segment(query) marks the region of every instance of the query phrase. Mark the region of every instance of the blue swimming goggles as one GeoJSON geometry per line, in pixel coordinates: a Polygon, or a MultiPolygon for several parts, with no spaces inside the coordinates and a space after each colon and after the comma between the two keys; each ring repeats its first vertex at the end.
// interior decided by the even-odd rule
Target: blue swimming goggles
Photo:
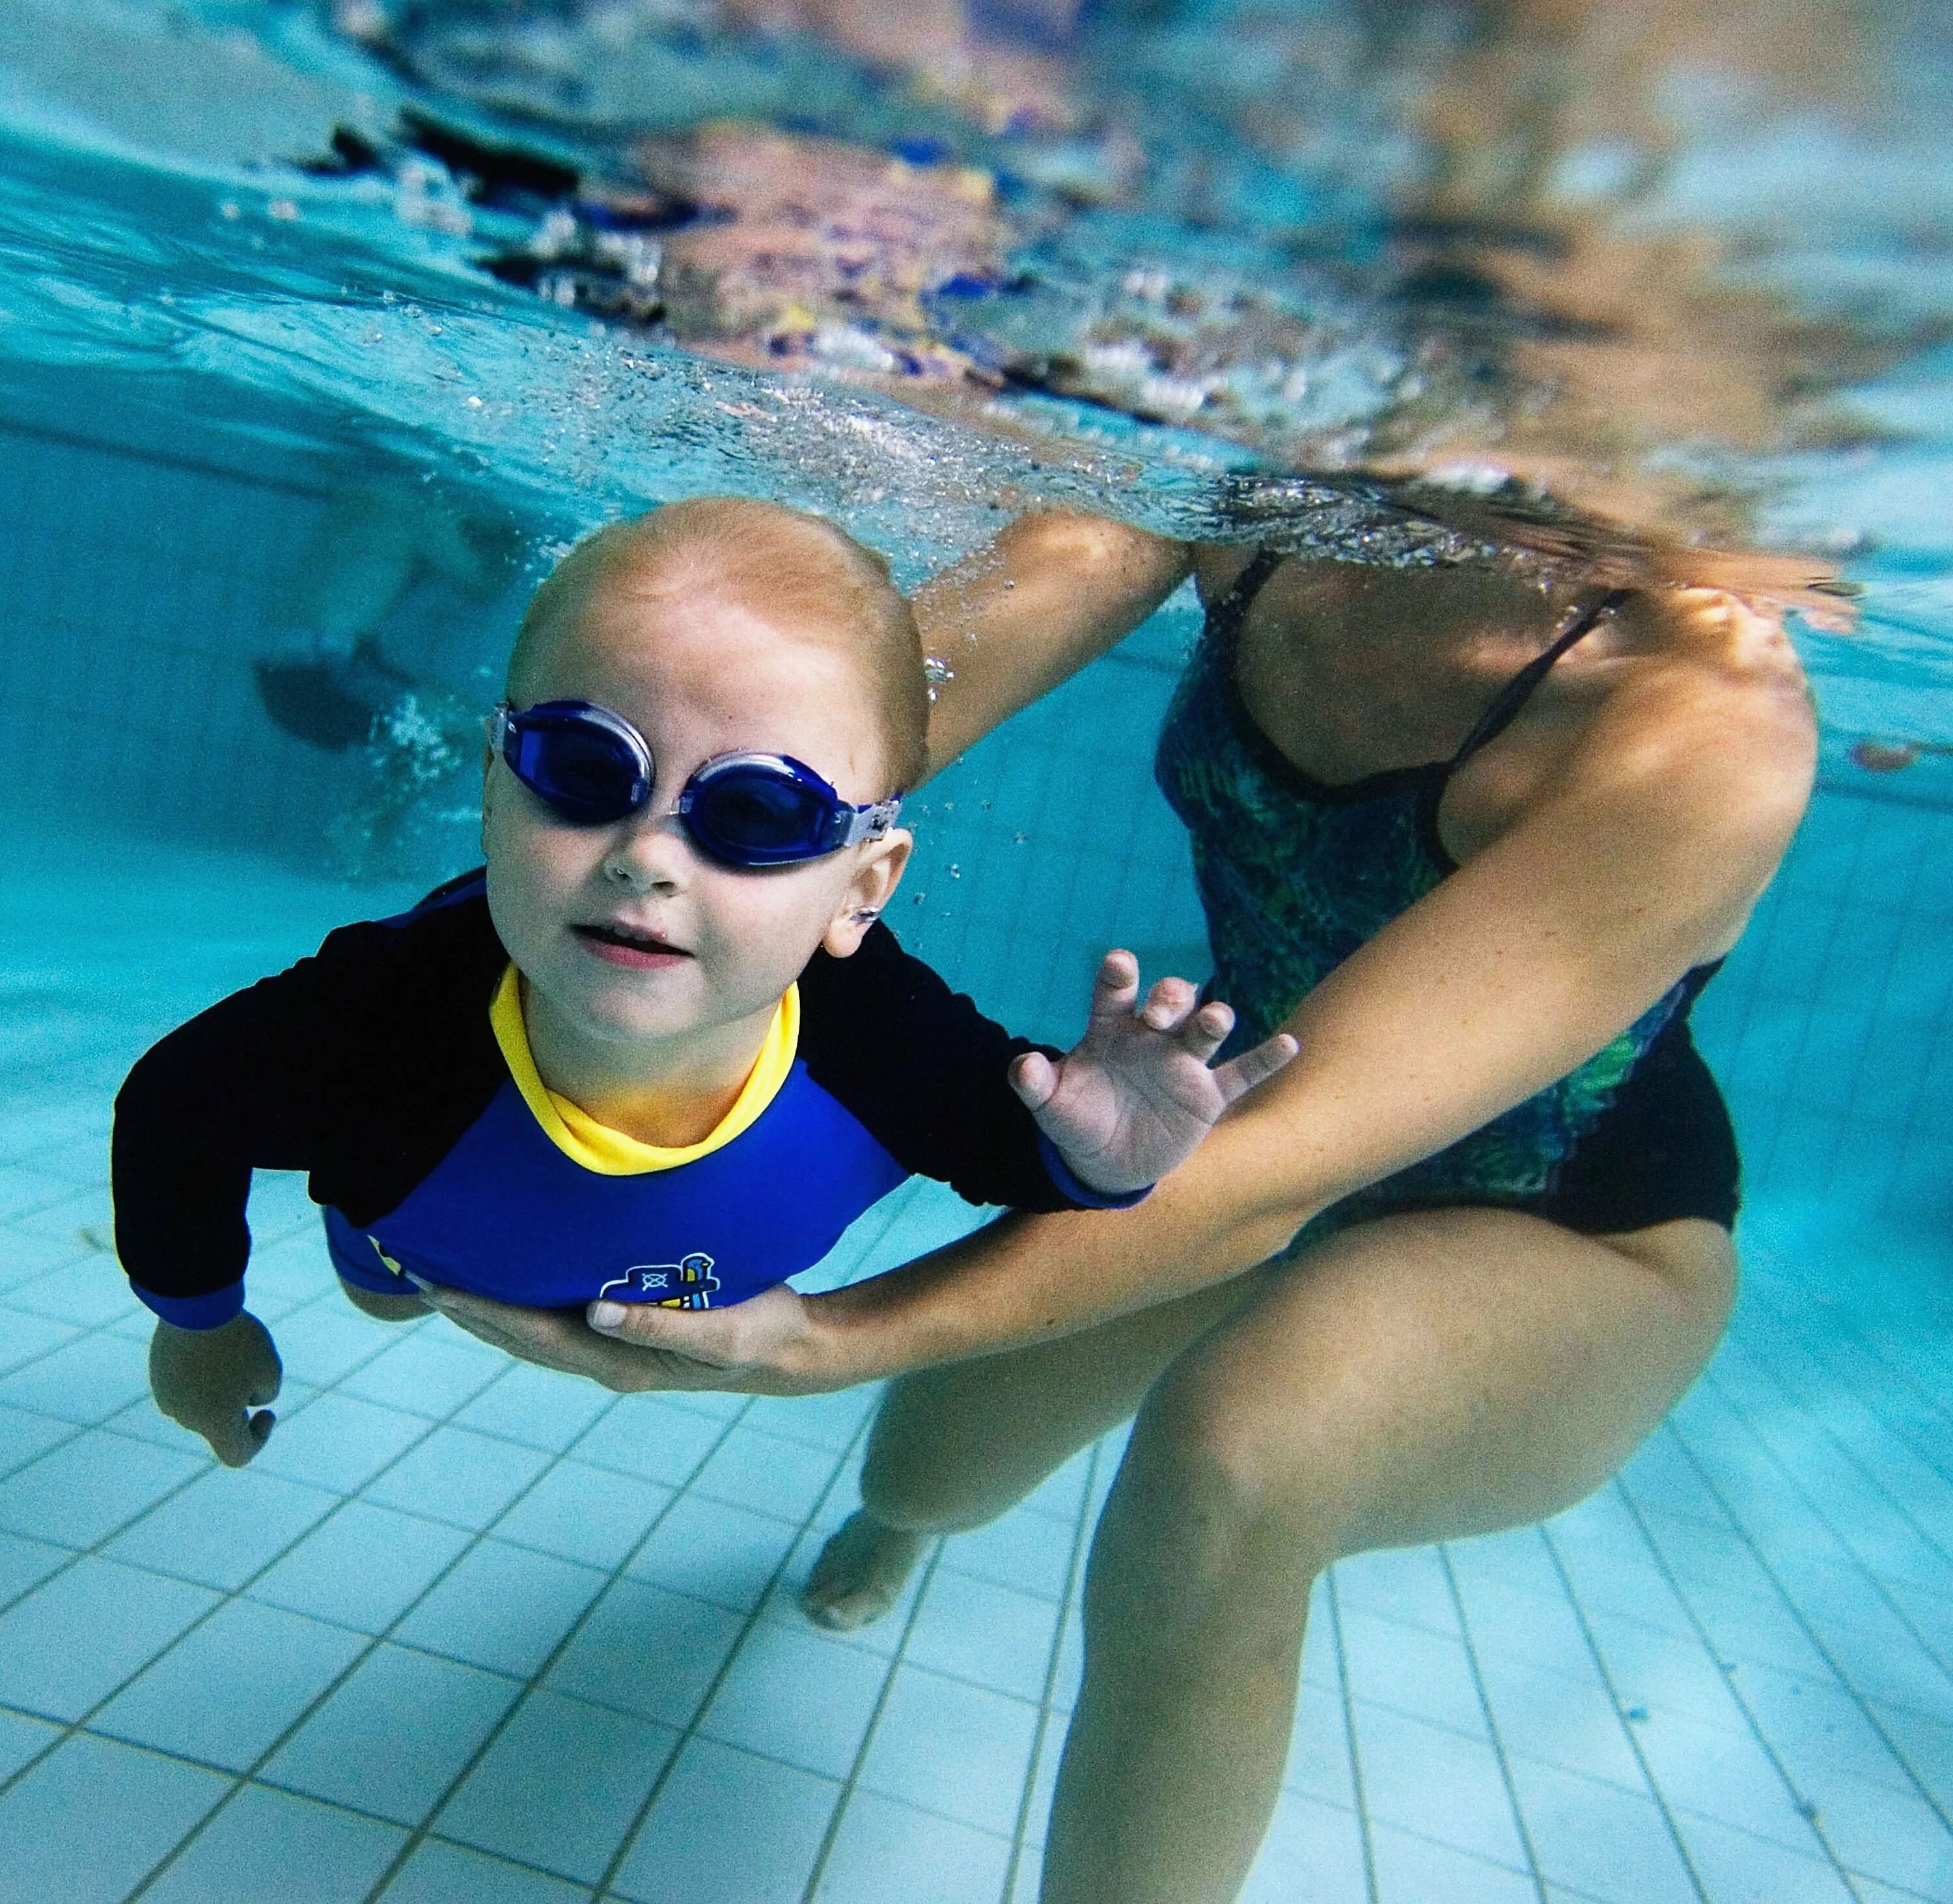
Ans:
{"type": "MultiPolygon", "coordinates": [[[[703,763],[690,777],[672,810],[697,847],[709,858],[725,866],[752,870],[804,861],[886,835],[900,810],[900,795],[860,807],[847,803],[821,776],[799,761],[782,755],[748,753],[719,756],[703,763]]],[[[651,750],[635,727],[622,716],[594,703],[548,701],[517,712],[506,700],[497,704],[490,725],[490,744],[525,786],[572,824],[592,826],[613,824],[641,809],[650,798],[654,775],[651,750]]]]}

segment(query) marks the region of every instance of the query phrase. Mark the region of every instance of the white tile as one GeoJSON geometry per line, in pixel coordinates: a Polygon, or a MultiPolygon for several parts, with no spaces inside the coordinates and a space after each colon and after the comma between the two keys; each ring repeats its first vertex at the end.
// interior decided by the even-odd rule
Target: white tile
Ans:
{"type": "Polygon", "coordinates": [[[625,1570],[631,1575],[745,1614],[754,1609],[767,1592],[798,1532],[794,1524],[688,1493],[675,1504],[625,1570]]]}
{"type": "Polygon", "coordinates": [[[618,1398],[588,1380],[529,1364],[513,1364],[455,1417],[456,1424],[557,1453],[566,1449],[618,1401],[618,1398]]]}
{"type": "Polygon", "coordinates": [[[209,1590],[93,1558],[84,1558],[17,1601],[0,1618],[0,1702],[50,1717],[77,1720],[168,1645],[218,1600],[209,1590]]]}
{"type": "Polygon", "coordinates": [[[1075,1530],[1060,1521],[1017,1508],[982,1529],[951,1536],[944,1545],[942,1564],[945,1568],[1056,1601],[1064,1597],[1076,1540],[1075,1530]]]}
{"type": "Polygon", "coordinates": [[[1899,1790],[1844,1773],[1832,1772],[1807,1783],[1804,1794],[1815,1805],[1814,1821],[1843,1868],[1935,1899],[1953,1899],[1953,1834],[1938,1814],[1914,1793],[1899,1790]]]}
{"type": "Polygon", "coordinates": [[[1371,1615],[1456,1638],[1460,1632],[1457,1612],[1440,1551],[1434,1546],[1414,1549],[1384,1550],[1352,1557],[1338,1562],[1333,1570],[1341,1605],[1346,1611],[1371,1615]]]}
{"type": "Polygon", "coordinates": [[[362,1636],[277,1608],[240,1599],[227,1602],[144,1671],[92,1718],[93,1729],[134,1743],[240,1771],[250,1768],[359,1654],[367,1643],[362,1636]]]}
{"type": "Polygon", "coordinates": [[[390,1636],[404,1643],[526,1680],[540,1670],[606,1583],[602,1572],[490,1538],[467,1552],[397,1626],[390,1636]]]}
{"type": "Polygon", "coordinates": [[[283,1364],[292,1376],[310,1384],[324,1387],[340,1381],[359,1364],[378,1355],[392,1340],[397,1327],[365,1316],[346,1304],[315,1304],[281,1321],[273,1336],[283,1364]]]}
{"type": "Polygon", "coordinates": [[[251,1597],[376,1635],[385,1631],[459,1555],[471,1537],[462,1530],[352,1500],[251,1585],[251,1597]]]}
{"type": "Polygon", "coordinates": [[[91,1329],[136,1311],[142,1307],[130,1291],[128,1280],[113,1257],[98,1252],[91,1252],[33,1279],[13,1286],[6,1298],[8,1307],[91,1329]]]}
{"type": "Polygon", "coordinates": [[[224,1776],[121,1744],[81,1735],[74,1736],[0,1797],[0,1839],[8,1853],[0,1862],[0,1904],[114,1904],[151,1870],[225,1793],[231,1782],[224,1776]],[[78,1819],[113,1819],[113,1830],[77,1830],[78,1819]]]}
{"type": "Polygon", "coordinates": [[[0,1371],[9,1371],[25,1365],[75,1338],[80,1332],[74,1326],[0,1306],[0,1371]]]}
{"type": "Polygon", "coordinates": [[[1360,1828],[1355,1813],[1288,1790],[1281,1795],[1268,1834],[1240,1898],[1240,1904],[1370,1904],[1360,1828]]]}
{"type": "Polygon", "coordinates": [[[1697,1892],[1666,1820],[1652,1799],[1617,1786],[1522,1758],[1511,1762],[1511,1778],[1539,1871],[1547,1879],[1613,1904],[1696,1904],[1697,1892]]]}
{"type": "Polygon", "coordinates": [[[673,1487],[682,1487],[722,1438],[723,1426],[710,1418],[642,1396],[626,1395],[572,1444],[572,1451],[578,1460],[673,1487]]]}
{"type": "Polygon", "coordinates": [[[855,1388],[826,1394],[791,1397],[761,1397],[755,1399],[743,1417],[745,1426],[840,1455],[852,1445],[879,1398],[878,1389],[855,1388]]]}
{"type": "Polygon", "coordinates": [[[1008,1838],[1017,1827],[1037,1722],[1036,1707],[904,1663],[898,1666],[860,1771],[862,1787],[1008,1838]]]}
{"type": "Polygon", "coordinates": [[[76,1432],[74,1423],[17,1408],[0,1405],[0,1476],[24,1466],[61,1442],[71,1438],[76,1432]]]}
{"type": "Polygon", "coordinates": [[[1751,1734],[1734,1733],[1675,1714],[1654,1711],[1635,1729],[1651,1776],[1660,1793],[1672,1806],[1685,1806],[1740,1831],[1770,1839],[1798,1854],[1817,1855],[1820,1849],[1785,1779],[1751,1734]]]}
{"type": "Polygon", "coordinates": [[[1812,1837],[1810,1850],[1802,1854],[1787,1849],[1779,1841],[1763,1840],[1679,1808],[1673,1812],[1675,1824],[1705,1893],[1714,1904],[1855,1904],[1851,1889],[1812,1837]]]}
{"type": "Polygon", "coordinates": [[[256,1470],[215,1467],[161,1503],[120,1534],[104,1550],[109,1557],[227,1590],[236,1590],[339,1504],[340,1496],[256,1470]]]}
{"type": "Polygon", "coordinates": [[[0,1482],[0,1528],[77,1547],[92,1546],[199,1472],[207,1463],[118,1436],[94,1430],[64,1443],[0,1482]]]}
{"type": "Polygon", "coordinates": [[[1371,1849],[1375,1865],[1377,1904],[1538,1904],[1538,1892],[1531,1877],[1390,1825],[1373,1823],[1371,1830],[1371,1849]]]}
{"type": "Polygon", "coordinates": [[[1594,1614],[1589,1627],[1623,1710],[1638,1707],[1652,1711],[1672,1711],[1736,1732],[1746,1724],[1724,1675],[1700,1643],[1612,1615],[1594,1614]]]}
{"type": "Polygon", "coordinates": [[[886,1661],[874,1655],[817,1636],[760,1623],[751,1629],[699,1725],[704,1734],[829,1777],[845,1777],[853,1765],[888,1671],[886,1661]]]}
{"type": "Polygon", "coordinates": [[[572,1460],[559,1460],[494,1525],[495,1537],[607,1570],[621,1564],[673,1500],[671,1489],[612,1470],[602,1470],[572,1460]]]}
{"type": "Polygon", "coordinates": [[[430,1839],[422,1843],[383,1894],[385,1904],[587,1904],[592,1893],[587,1889],[461,1847],[430,1839]]]}
{"type": "Polygon", "coordinates": [[[428,1433],[427,1423],[418,1417],[336,1394],[324,1394],[277,1422],[264,1449],[253,1461],[254,1468],[343,1493],[352,1492],[428,1433]]]}
{"type": "Polygon", "coordinates": [[[870,1792],[856,1792],[847,1805],[814,1899],[814,1904],[885,1904],[898,1897],[904,1904],[998,1904],[1008,1866],[1009,1842],[870,1792]]]}
{"type": "Polygon", "coordinates": [[[1339,1694],[1305,1682],[1300,1686],[1283,1783],[1284,1789],[1346,1811],[1355,1808],[1356,1797],[1350,1761],[1347,1725],[1343,1701],[1339,1694]]]}
{"type": "Polygon", "coordinates": [[[690,1724],[738,1638],[745,1623],[734,1613],[638,1580],[622,1579],[614,1583],[547,1675],[547,1683],[557,1689],[681,1728],[690,1724]]]}
{"type": "Polygon", "coordinates": [[[601,1877],[679,1740],[676,1730],[544,1690],[527,1697],[437,1818],[434,1828],[446,1837],[571,1878],[592,1884],[601,1877]]]}
{"type": "Polygon", "coordinates": [[[369,1502],[476,1530],[485,1528],[506,1509],[548,1465],[550,1458],[539,1451],[450,1426],[436,1429],[367,1486],[364,1495],[369,1502]]]}
{"type": "Polygon", "coordinates": [[[614,1882],[619,1895],[647,1904],[800,1904],[841,1789],[839,1783],[705,1738],[694,1738],[686,1745],[614,1882]]]}
{"type": "Polygon", "coordinates": [[[411,1826],[420,1823],[462,1771],[520,1689],[514,1682],[459,1663],[382,1643],[264,1768],[262,1780],[411,1826]]]}
{"type": "Polygon", "coordinates": [[[1042,1699],[1050,1669],[1060,1608],[1056,1603],[938,1567],[932,1575],[904,1648],[904,1658],[917,1664],[1035,1703],[1042,1699]]]}
{"type": "Polygon", "coordinates": [[[1471,1659],[1462,1640],[1431,1630],[1371,1615],[1344,1605],[1339,1611],[1344,1668],[1353,1696],[1479,1739],[1489,1737],[1471,1659]]]}
{"type": "Polygon", "coordinates": [[[796,1522],[804,1521],[813,1511],[839,1464],[834,1453],[741,1426],[736,1427],[698,1470],[691,1486],[701,1495],[796,1522]]]}
{"type": "Polygon", "coordinates": [[[1484,1662],[1480,1674],[1503,1751],[1613,1782],[1635,1792],[1646,1790],[1645,1780],[1630,1741],[1628,1727],[1603,1686],[1588,1678],[1576,1679],[1519,1661],[1484,1662]]]}
{"type": "Polygon", "coordinates": [[[450,1329],[431,1324],[412,1330],[344,1379],[341,1392],[425,1416],[444,1418],[463,1406],[505,1370],[507,1358],[450,1329]]]}
{"type": "Polygon", "coordinates": [[[1489,1745],[1359,1701],[1353,1706],[1359,1777],[1365,1807],[1371,1819],[1400,1827],[1517,1870],[1526,1863],[1500,1765],[1489,1745]]]}
{"type": "Polygon", "coordinates": [[[148,1904],[360,1904],[406,1842],[406,1834],[396,1827],[291,1794],[248,1785],[214,1818],[143,1896],[148,1904]]]}

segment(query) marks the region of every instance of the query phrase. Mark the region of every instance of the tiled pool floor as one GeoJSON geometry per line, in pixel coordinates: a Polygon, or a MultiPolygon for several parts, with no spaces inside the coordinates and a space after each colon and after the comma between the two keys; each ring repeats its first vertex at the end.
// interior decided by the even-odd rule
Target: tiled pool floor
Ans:
{"type": "MultiPolygon", "coordinates": [[[[1049,1783],[1078,1666],[1076,1593],[1084,1542],[1117,1451],[1093,1450],[995,1527],[943,1544],[894,1618],[848,1638],[815,1631],[792,1602],[813,1551],[851,1507],[869,1393],[796,1401],[623,1398],[509,1362],[437,1321],[393,1329],[362,1319],[337,1296],[298,1182],[265,1179],[255,1201],[253,1306],[274,1330],[287,1370],[279,1429],[251,1469],[227,1473],[152,1409],[143,1371],[147,1326],[99,1242],[109,1096],[136,1051],[199,1003],[306,948],[346,907],[343,892],[253,869],[243,915],[237,869],[215,856],[102,850],[5,875],[0,1003],[0,1898],[9,1904],[566,1904],[589,1898],[671,1904],[994,1904],[1033,1899],[1049,1783]]],[[[1948,1267],[1776,1210],[1752,1218],[1738,1319],[1710,1373],[1614,1486],[1543,1529],[1345,1563],[1321,1589],[1282,1808],[1248,1893],[1259,1902],[1876,1904],[1953,1898],[1953,1322],[1948,1267]]],[[[961,1225],[954,1200],[912,1188],[857,1226],[837,1274],[895,1263],[961,1225]]]]}

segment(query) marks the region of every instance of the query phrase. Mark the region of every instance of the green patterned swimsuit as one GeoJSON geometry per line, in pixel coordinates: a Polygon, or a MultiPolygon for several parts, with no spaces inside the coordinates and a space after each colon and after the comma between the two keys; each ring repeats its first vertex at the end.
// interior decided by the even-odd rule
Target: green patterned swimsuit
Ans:
{"type": "MultiPolygon", "coordinates": [[[[1215,963],[1212,991],[1238,1013],[1237,1047],[1265,1038],[1331,970],[1456,869],[1437,834],[1437,812],[1449,776],[1509,724],[1553,662],[1594,625],[1600,609],[1584,616],[1501,691],[1463,745],[1449,760],[1374,774],[1342,785],[1320,784],[1288,763],[1251,720],[1235,684],[1236,653],[1241,625],[1256,593],[1282,558],[1264,550],[1209,613],[1205,634],[1177,691],[1160,740],[1155,772],[1165,795],[1189,831],[1215,963]]],[[[1687,1011],[1713,966],[1694,969],[1604,1049],[1556,1083],[1442,1151],[1350,1198],[1317,1222],[1333,1226],[1396,1211],[1470,1204],[1525,1209],[1588,1233],[1614,1233],[1686,1215],[1732,1225],[1736,1207],[1737,1154],[1720,1096],[1688,1036],[1687,1011]]]]}

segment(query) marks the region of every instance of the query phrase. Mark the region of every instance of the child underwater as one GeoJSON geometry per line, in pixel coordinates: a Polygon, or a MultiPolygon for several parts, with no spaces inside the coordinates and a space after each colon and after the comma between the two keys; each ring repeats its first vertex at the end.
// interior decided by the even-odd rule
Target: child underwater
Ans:
{"type": "Polygon", "coordinates": [[[158,1407],[241,1466],[270,1433],[281,1367],[270,1336],[243,1306],[253,1169],[307,1170],[337,1272],[359,1307],[391,1318],[420,1312],[415,1285],[449,1286],[533,1307],[634,1301],[696,1307],[737,1302],[816,1264],[855,1217],[914,1173],[945,1180],[970,1201],[1039,1210],[1125,1207],[1193,1152],[1225,1107],[1294,1055],[1284,1036],[1210,1069],[1233,1014],[1179,979],[1161,980],[1140,1004],[1135,962],[1114,952],[1101,966],[1086,1036],[1064,1055],[1012,1037],[901,947],[879,919],[911,853],[899,798],[925,772],[928,697],[916,622],[880,559],[825,520],[770,504],[707,497],[670,505],[587,538],[542,583],[522,622],[484,764],[483,869],[447,883],[404,915],[335,930],[314,956],[212,1007],[147,1052],[118,1095],[112,1159],[118,1251],[138,1295],[158,1316],[149,1370],[158,1407]]]}

